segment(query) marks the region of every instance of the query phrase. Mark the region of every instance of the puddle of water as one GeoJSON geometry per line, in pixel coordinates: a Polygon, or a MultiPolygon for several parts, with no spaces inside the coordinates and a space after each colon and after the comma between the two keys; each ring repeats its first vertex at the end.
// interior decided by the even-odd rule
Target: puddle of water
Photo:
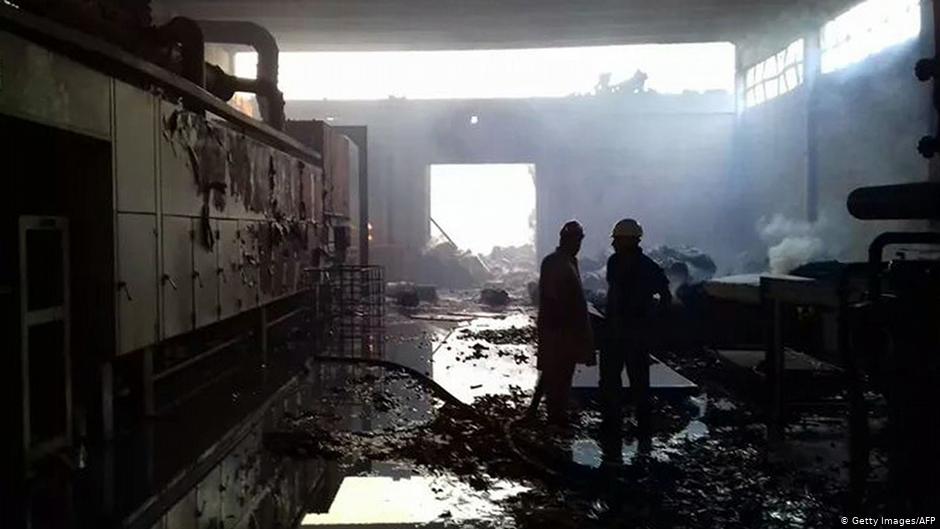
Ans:
{"type": "MultiPolygon", "coordinates": [[[[671,457],[681,453],[680,447],[687,441],[694,441],[709,437],[709,428],[702,420],[706,413],[710,402],[706,394],[694,397],[689,397],[688,402],[695,410],[691,418],[681,430],[664,439],[654,439],[649,454],[652,459],[667,463],[671,457]]],[[[600,443],[593,438],[584,437],[575,439],[571,443],[572,462],[592,468],[599,468],[604,460],[604,450],[600,443]]],[[[624,440],[621,445],[620,462],[627,465],[631,464],[637,455],[639,448],[638,440],[624,440]]]]}
{"type": "Polygon", "coordinates": [[[514,313],[498,317],[483,317],[457,324],[447,322],[409,321],[390,325],[387,333],[391,338],[386,347],[387,359],[409,366],[429,375],[439,384],[461,401],[469,404],[481,396],[510,394],[513,387],[529,392],[534,389],[538,375],[535,365],[535,353],[532,344],[492,344],[480,339],[468,339],[463,332],[477,333],[481,331],[529,327],[533,322],[528,314],[514,313]]]}
{"type": "Polygon", "coordinates": [[[436,522],[458,522],[463,526],[506,526],[503,522],[508,515],[498,502],[527,491],[528,487],[506,480],[492,481],[484,491],[475,489],[452,474],[443,472],[429,473],[400,462],[372,462],[368,470],[343,479],[328,511],[324,513],[307,513],[300,527],[329,527],[359,525],[399,526],[404,525],[419,526],[436,522]]]}

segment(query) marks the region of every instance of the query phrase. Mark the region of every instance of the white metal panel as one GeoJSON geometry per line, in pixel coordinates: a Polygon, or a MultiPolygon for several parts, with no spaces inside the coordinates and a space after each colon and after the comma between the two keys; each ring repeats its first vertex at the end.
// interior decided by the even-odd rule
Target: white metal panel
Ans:
{"type": "Polygon", "coordinates": [[[218,255],[218,270],[220,278],[220,318],[224,319],[239,313],[246,305],[244,297],[247,290],[243,280],[241,240],[238,221],[232,220],[219,220],[218,255]]]}
{"type": "Polygon", "coordinates": [[[162,100],[160,107],[160,121],[158,125],[160,168],[161,196],[163,212],[167,214],[196,216],[200,214],[203,202],[199,192],[198,181],[193,169],[190,150],[181,138],[186,133],[180,132],[171,135],[169,123],[179,108],[162,100]]]}
{"type": "Polygon", "coordinates": [[[163,216],[162,252],[163,262],[163,274],[161,280],[163,300],[163,337],[168,338],[193,330],[194,319],[192,237],[192,220],[187,217],[163,216]]]}
{"type": "Polygon", "coordinates": [[[117,209],[121,211],[140,212],[156,212],[155,166],[155,103],[152,94],[115,80],[114,87],[114,128],[113,142],[115,157],[115,182],[117,194],[117,209]]]}
{"type": "Polygon", "coordinates": [[[0,89],[0,111],[55,126],[86,133],[103,138],[109,138],[111,134],[111,91],[109,78],[84,66],[53,53],[37,45],[9,34],[0,32],[0,64],[2,85],[0,89]]]}
{"type": "Polygon", "coordinates": [[[193,274],[195,302],[195,327],[201,327],[218,321],[220,309],[219,304],[219,294],[220,278],[218,272],[218,259],[217,252],[220,244],[214,240],[218,233],[218,221],[214,219],[209,220],[213,238],[211,248],[207,247],[205,242],[200,234],[202,229],[202,219],[193,219],[196,236],[193,245],[193,255],[194,263],[193,274]]]}
{"type": "Polygon", "coordinates": [[[117,241],[118,269],[116,290],[118,313],[118,354],[127,353],[155,343],[158,339],[159,320],[158,311],[157,231],[156,216],[151,214],[122,214],[117,215],[117,241]]]}

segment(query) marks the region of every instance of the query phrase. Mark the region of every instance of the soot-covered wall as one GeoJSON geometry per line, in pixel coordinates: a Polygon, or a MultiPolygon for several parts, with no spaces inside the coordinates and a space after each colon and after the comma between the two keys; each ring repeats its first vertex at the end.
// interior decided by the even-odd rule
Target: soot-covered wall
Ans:
{"type": "MultiPolygon", "coordinates": [[[[582,255],[593,257],[607,249],[610,226],[621,217],[635,216],[647,230],[646,244],[694,245],[712,254],[722,263],[739,253],[734,242],[722,236],[734,216],[735,205],[728,201],[734,124],[733,97],[725,93],[666,95],[648,93],[606,96],[579,96],[560,99],[411,101],[398,99],[352,102],[288,102],[289,119],[332,119],[331,123],[365,125],[369,128],[370,216],[373,227],[375,260],[388,266],[390,278],[407,278],[408,260],[428,241],[428,165],[439,163],[532,163],[536,165],[537,221],[536,245],[540,256],[554,249],[560,224],[571,218],[579,218],[588,230],[582,255]],[[471,124],[471,116],[478,116],[477,124],[471,124]]],[[[480,204],[480,215],[486,215],[487,204],[480,204]]]]}

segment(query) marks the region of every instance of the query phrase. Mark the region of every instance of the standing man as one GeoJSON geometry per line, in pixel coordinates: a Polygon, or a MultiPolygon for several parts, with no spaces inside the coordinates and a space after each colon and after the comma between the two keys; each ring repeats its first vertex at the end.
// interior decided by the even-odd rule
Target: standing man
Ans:
{"type": "Polygon", "coordinates": [[[608,299],[607,319],[608,343],[602,352],[600,363],[600,388],[604,402],[604,426],[609,431],[619,432],[622,422],[622,389],[621,371],[626,366],[636,410],[636,417],[640,438],[648,441],[651,436],[649,390],[650,382],[649,375],[650,349],[656,331],[655,318],[672,304],[668,281],[663,271],[654,261],[644,254],[640,244],[644,231],[635,219],[625,219],[618,222],[612,230],[612,245],[615,251],[607,263],[608,299]]]}
{"type": "Polygon", "coordinates": [[[566,223],[561,229],[559,247],[542,261],[539,282],[539,307],[537,321],[538,348],[537,353],[540,377],[529,413],[534,413],[543,390],[547,401],[549,421],[556,425],[563,426],[567,424],[567,406],[574,369],[577,363],[592,363],[594,356],[593,338],[579,272],[577,257],[584,235],[583,227],[575,220],[566,223]]]}

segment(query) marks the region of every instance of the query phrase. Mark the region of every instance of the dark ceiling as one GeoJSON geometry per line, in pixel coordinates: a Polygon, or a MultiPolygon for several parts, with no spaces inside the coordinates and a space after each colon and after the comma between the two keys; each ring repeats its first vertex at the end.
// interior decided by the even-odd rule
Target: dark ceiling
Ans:
{"type": "Polygon", "coordinates": [[[846,0],[599,0],[589,1],[551,0],[307,0],[156,0],[154,9],[157,16],[181,14],[197,18],[253,20],[266,26],[276,34],[284,48],[351,49],[443,49],[558,46],[650,42],[736,41],[747,32],[792,13],[797,16],[826,4],[844,4],[846,0]]]}

